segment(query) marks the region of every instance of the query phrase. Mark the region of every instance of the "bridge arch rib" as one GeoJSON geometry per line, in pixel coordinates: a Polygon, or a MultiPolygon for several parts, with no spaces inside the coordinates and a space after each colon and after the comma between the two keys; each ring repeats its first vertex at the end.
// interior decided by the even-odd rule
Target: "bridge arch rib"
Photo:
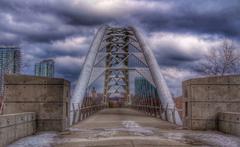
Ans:
{"type": "Polygon", "coordinates": [[[133,27],[116,28],[107,26],[102,26],[98,31],[93,40],[90,49],[86,58],[71,100],[72,105],[71,108],[71,124],[75,123],[98,110],[108,106],[110,100],[120,100],[121,105],[135,108],[144,111],[148,114],[156,116],[168,121],[181,125],[182,123],[178,112],[175,108],[174,102],[170,92],[151,49],[147,45],[137,29],[133,27]]]}

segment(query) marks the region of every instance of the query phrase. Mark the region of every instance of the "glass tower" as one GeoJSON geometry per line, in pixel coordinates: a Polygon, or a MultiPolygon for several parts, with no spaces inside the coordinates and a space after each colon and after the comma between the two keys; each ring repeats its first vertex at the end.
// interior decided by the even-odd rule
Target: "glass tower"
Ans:
{"type": "Polygon", "coordinates": [[[44,60],[39,63],[36,63],[35,66],[35,76],[50,77],[54,77],[54,61],[51,59],[47,59],[49,60],[44,60]]]}
{"type": "Polygon", "coordinates": [[[19,47],[13,46],[0,46],[0,96],[3,96],[4,86],[4,74],[19,74],[21,69],[21,52],[19,47]]]}

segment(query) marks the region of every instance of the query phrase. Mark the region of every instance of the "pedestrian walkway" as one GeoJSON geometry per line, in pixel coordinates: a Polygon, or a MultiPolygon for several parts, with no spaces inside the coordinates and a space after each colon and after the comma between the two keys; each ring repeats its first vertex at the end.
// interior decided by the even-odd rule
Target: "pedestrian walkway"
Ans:
{"type": "Polygon", "coordinates": [[[38,144],[30,144],[37,147],[41,142],[44,147],[52,146],[61,147],[148,147],[171,146],[229,146],[234,147],[240,146],[240,139],[236,137],[230,135],[226,135],[222,133],[213,131],[198,131],[184,130],[180,127],[165,121],[152,117],[147,116],[142,113],[132,109],[122,108],[114,108],[110,109],[105,109],[99,112],[85,120],[71,127],[69,131],[63,132],[59,134],[49,133],[44,133],[31,137],[19,141],[9,147],[19,147],[17,146],[24,142],[25,146],[30,145],[25,143],[31,140],[36,140],[39,142],[38,144]],[[42,143],[40,138],[39,137],[43,140],[42,143]]]}

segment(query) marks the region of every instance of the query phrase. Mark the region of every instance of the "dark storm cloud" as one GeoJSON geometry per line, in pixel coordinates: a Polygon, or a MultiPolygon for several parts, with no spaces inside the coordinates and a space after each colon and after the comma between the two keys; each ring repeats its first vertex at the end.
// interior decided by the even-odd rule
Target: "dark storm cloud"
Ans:
{"type": "Polygon", "coordinates": [[[181,51],[174,49],[176,48],[162,48],[160,52],[159,50],[155,55],[159,64],[161,65],[168,66],[172,66],[176,67],[177,66],[181,66],[185,64],[185,63],[197,61],[200,57],[192,55],[188,55],[183,52],[179,52],[181,51]]]}
{"type": "MultiPolygon", "coordinates": [[[[124,12],[122,17],[111,15],[102,14],[81,3],[77,6],[72,5],[70,1],[58,0],[60,1],[35,1],[25,0],[27,1],[19,0],[3,0],[0,2],[1,14],[4,16],[9,15],[14,22],[29,26],[28,28],[20,25],[18,26],[12,26],[6,18],[1,18],[0,28],[10,33],[15,33],[28,41],[43,42],[48,42],[63,39],[76,33],[80,34],[82,29],[77,26],[98,26],[102,24],[113,22],[121,22],[121,19],[128,19],[135,20],[137,24],[141,24],[146,29],[152,31],[166,30],[176,32],[183,31],[206,33],[218,33],[230,36],[237,36],[240,32],[240,19],[238,14],[240,14],[240,2],[236,0],[227,1],[219,0],[213,2],[208,0],[202,1],[197,0],[193,2],[188,0],[168,1],[163,0],[159,2],[171,3],[172,7],[169,11],[163,12],[154,7],[150,10],[146,10],[142,8],[137,9],[129,14],[127,14],[127,18],[124,17],[124,12]]],[[[149,3],[147,1],[142,1],[141,2],[149,3]]]]}
{"type": "Polygon", "coordinates": [[[88,26],[95,26],[103,24],[109,22],[113,21],[113,18],[97,14],[88,14],[88,12],[82,11],[75,11],[70,8],[70,10],[68,9],[55,9],[55,11],[51,11],[54,13],[59,17],[66,23],[70,25],[77,26],[81,25],[88,26]]]}
{"type": "Polygon", "coordinates": [[[59,64],[56,64],[56,67],[55,65],[57,76],[63,77],[70,81],[74,82],[77,78],[78,79],[80,71],[81,71],[81,65],[75,65],[73,69],[72,67],[74,66],[63,66],[59,64]]]}
{"type": "Polygon", "coordinates": [[[59,0],[61,1],[53,1],[49,2],[45,1],[32,1],[28,0],[24,1],[20,0],[14,0],[10,1],[4,0],[0,2],[0,18],[1,20],[0,25],[0,29],[8,33],[13,33],[17,35],[22,39],[31,42],[49,42],[64,39],[70,36],[77,34],[81,34],[85,35],[86,33],[84,29],[89,28],[89,26],[95,26],[110,21],[110,18],[97,14],[92,13],[94,12],[88,13],[87,8],[79,7],[75,8],[70,5],[67,1],[59,0]]]}
{"type": "MultiPolygon", "coordinates": [[[[107,0],[101,1],[67,0],[0,0],[0,44],[20,45],[24,53],[24,62],[31,62],[32,64],[46,58],[52,58],[56,59],[57,75],[64,77],[72,81],[76,80],[80,72],[82,59],[86,54],[97,28],[101,25],[105,24],[126,25],[130,24],[142,28],[148,37],[153,33],[161,32],[183,34],[187,33],[194,36],[199,39],[199,37],[204,41],[212,40],[213,42],[224,37],[229,38],[233,38],[238,42],[240,39],[240,1],[238,0],[144,0],[117,0],[109,2],[107,0]],[[208,34],[207,38],[202,38],[202,34],[208,34]],[[77,39],[81,37],[85,39],[82,42],[77,39]],[[102,1],[104,5],[99,5],[102,1]],[[71,45],[66,43],[71,41],[71,45]]],[[[189,71],[194,69],[195,64],[201,57],[203,53],[202,46],[198,46],[201,42],[195,43],[195,47],[189,47],[189,50],[196,50],[196,52],[183,51],[185,46],[179,47],[177,41],[163,44],[157,44],[154,51],[159,64],[163,67],[174,67],[189,71]]],[[[31,73],[34,69],[30,69],[26,72],[31,73]]],[[[183,41],[188,44],[189,40],[183,41]]],[[[157,43],[159,38],[155,38],[157,43]]]]}
{"type": "MultiPolygon", "coordinates": [[[[211,34],[212,33],[222,34],[228,36],[239,37],[240,31],[239,25],[240,25],[240,0],[229,0],[231,1],[219,0],[213,1],[207,0],[203,1],[195,0],[194,1],[190,0],[177,0],[179,1],[174,1],[174,6],[169,12],[165,13],[158,13],[158,10],[153,10],[147,13],[144,12],[136,14],[136,17],[139,17],[140,22],[145,24],[147,30],[154,31],[163,31],[184,32],[207,33],[211,34]]],[[[173,2],[171,0],[168,2],[173,2]]]]}
{"type": "Polygon", "coordinates": [[[0,7],[3,12],[6,12],[14,14],[18,16],[21,15],[25,15],[26,17],[22,16],[18,17],[18,20],[23,21],[29,21],[29,19],[36,21],[38,21],[38,18],[39,14],[42,15],[51,15],[55,17],[60,19],[62,22],[60,23],[66,23],[72,25],[80,25],[93,26],[100,25],[104,23],[109,22],[113,20],[113,18],[100,13],[97,13],[88,6],[90,5],[85,5],[84,1],[80,2],[78,5],[74,5],[69,1],[63,0],[43,1],[21,0],[15,0],[7,1],[9,0],[4,0],[0,2],[1,6],[0,7]]]}

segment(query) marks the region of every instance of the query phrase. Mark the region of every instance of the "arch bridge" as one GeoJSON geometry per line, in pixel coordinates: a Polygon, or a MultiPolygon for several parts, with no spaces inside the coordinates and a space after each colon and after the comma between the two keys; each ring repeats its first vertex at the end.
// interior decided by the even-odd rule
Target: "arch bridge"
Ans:
{"type": "Polygon", "coordinates": [[[86,58],[71,100],[71,110],[70,114],[71,118],[70,124],[74,124],[86,118],[98,110],[116,105],[123,107],[128,107],[143,111],[147,114],[180,125],[182,124],[178,111],[175,107],[174,101],[159,67],[156,59],[151,49],[147,45],[143,37],[137,29],[133,27],[118,27],[102,26],[96,34],[92,42],[90,49],[86,58]]]}

